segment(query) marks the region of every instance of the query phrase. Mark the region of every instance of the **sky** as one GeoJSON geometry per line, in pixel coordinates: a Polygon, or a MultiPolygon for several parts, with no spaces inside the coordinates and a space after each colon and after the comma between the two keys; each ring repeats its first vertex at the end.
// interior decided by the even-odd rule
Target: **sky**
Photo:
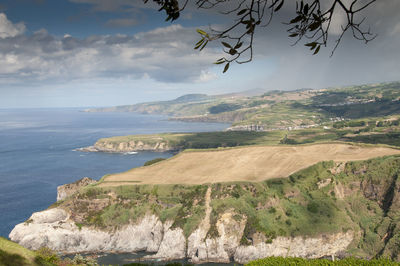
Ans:
{"type": "Polygon", "coordinates": [[[177,21],[165,23],[165,15],[151,2],[145,5],[141,0],[1,0],[0,5],[0,108],[72,107],[110,106],[131,104],[147,101],[166,100],[190,93],[219,94],[249,90],[289,90],[305,88],[322,88],[395,81],[400,80],[400,0],[379,0],[362,14],[366,19],[363,24],[378,36],[367,44],[346,35],[333,55],[331,51],[343,23],[343,16],[337,15],[330,35],[332,40],[327,48],[323,48],[319,54],[313,55],[301,43],[294,46],[286,31],[288,26],[284,24],[293,14],[294,7],[288,3],[269,26],[256,31],[254,45],[254,60],[246,64],[233,64],[227,73],[222,73],[223,66],[212,64],[224,54],[220,42],[213,42],[200,52],[193,49],[200,36],[195,29],[223,28],[232,23],[232,17],[222,15],[216,10],[199,10],[189,4],[177,21]]]}

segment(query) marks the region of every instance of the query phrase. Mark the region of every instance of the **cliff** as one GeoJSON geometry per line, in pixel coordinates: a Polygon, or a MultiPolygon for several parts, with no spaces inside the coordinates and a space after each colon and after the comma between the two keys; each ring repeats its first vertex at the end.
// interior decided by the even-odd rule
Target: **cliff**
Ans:
{"type": "Polygon", "coordinates": [[[105,139],[101,139],[92,146],[77,149],[77,151],[90,152],[102,152],[121,153],[141,151],[149,151],[160,152],[173,151],[178,149],[175,147],[171,147],[167,142],[162,140],[150,143],[142,140],[121,142],[109,141],[105,139]]]}
{"type": "Polygon", "coordinates": [[[385,256],[399,261],[398,242],[400,223],[399,207],[400,197],[400,156],[388,156],[369,160],[343,163],[322,162],[284,178],[274,179],[261,182],[232,182],[201,185],[127,185],[112,187],[91,185],[80,188],[77,192],[45,211],[34,213],[27,221],[16,226],[10,234],[10,239],[29,249],[36,249],[43,246],[65,253],[88,252],[133,252],[144,251],[153,253],[146,258],[166,260],[187,258],[194,263],[211,262],[222,263],[232,261],[242,263],[268,256],[291,256],[309,258],[351,255],[366,258],[385,256]]]}
{"type": "Polygon", "coordinates": [[[232,258],[239,263],[245,263],[252,260],[269,256],[284,256],[311,258],[316,258],[334,255],[345,250],[353,239],[353,232],[329,234],[311,238],[297,237],[279,237],[268,243],[263,235],[255,233],[252,245],[241,245],[240,241],[244,233],[247,217],[234,218],[235,212],[228,212],[222,213],[216,223],[217,236],[209,236],[211,207],[210,206],[211,188],[207,189],[206,196],[206,215],[196,230],[186,238],[182,229],[173,227],[173,221],[168,220],[163,223],[157,216],[148,214],[135,223],[131,223],[111,231],[105,231],[90,227],[80,227],[71,218],[71,214],[60,208],[55,208],[33,214],[27,222],[17,225],[10,234],[10,239],[29,249],[35,250],[45,246],[63,253],[110,252],[135,252],[142,251],[151,252],[156,254],[147,256],[148,259],[170,260],[188,258],[194,263],[214,262],[221,263],[228,263],[232,258]]]}

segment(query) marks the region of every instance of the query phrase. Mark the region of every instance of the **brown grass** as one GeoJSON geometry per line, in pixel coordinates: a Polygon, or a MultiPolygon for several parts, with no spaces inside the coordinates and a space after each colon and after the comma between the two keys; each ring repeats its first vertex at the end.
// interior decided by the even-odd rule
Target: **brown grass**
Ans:
{"type": "Polygon", "coordinates": [[[318,162],[331,160],[338,161],[346,161],[363,160],[371,158],[389,155],[400,154],[400,150],[393,149],[385,147],[375,147],[341,144],[331,144],[324,144],[293,146],[262,146],[246,147],[209,151],[189,151],[183,152],[172,158],[150,166],[145,167],[135,168],[126,172],[107,176],[101,186],[114,186],[126,184],[134,184],[133,182],[144,184],[198,184],[219,182],[240,181],[260,181],[272,178],[281,177],[285,177],[299,170],[312,165],[318,162]]]}

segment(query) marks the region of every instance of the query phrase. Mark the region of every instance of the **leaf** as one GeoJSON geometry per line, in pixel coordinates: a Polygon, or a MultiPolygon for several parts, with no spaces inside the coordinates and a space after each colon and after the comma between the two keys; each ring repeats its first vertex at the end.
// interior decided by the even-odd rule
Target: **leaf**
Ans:
{"type": "Polygon", "coordinates": [[[230,56],[231,55],[234,55],[238,52],[234,49],[232,47],[229,51],[230,56]]]}
{"type": "Polygon", "coordinates": [[[320,47],[322,46],[319,45],[314,52],[313,55],[315,55],[320,51],[320,47]]]}
{"type": "Polygon", "coordinates": [[[290,34],[289,37],[294,37],[298,36],[298,33],[292,33],[294,34],[290,34]]]}
{"type": "Polygon", "coordinates": [[[194,49],[198,49],[203,43],[205,39],[203,38],[195,45],[194,49]]]}
{"type": "Polygon", "coordinates": [[[284,3],[284,0],[282,0],[280,4],[276,7],[274,11],[276,12],[280,10],[284,3]]]}
{"type": "Polygon", "coordinates": [[[200,39],[196,44],[196,46],[200,44],[204,41],[204,38],[200,39]]]}
{"type": "Polygon", "coordinates": [[[315,22],[313,23],[308,26],[308,27],[310,31],[314,31],[315,30],[320,26],[320,22],[315,22]]]}
{"type": "Polygon", "coordinates": [[[207,40],[200,49],[200,51],[202,51],[208,43],[208,40],[207,40]]]}
{"type": "Polygon", "coordinates": [[[240,42],[234,46],[234,49],[239,49],[243,44],[243,42],[240,42]]]}
{"type": "Polygon", "coordinates": [[[302,20],[302,16],[300,15],[290,21],[291,24],[296,23],[302,20]]]}
{"type": "Polygon", "coordinates": [[[221,44],[228,48],[232,48],[231,45],[227,43],[222,41],[221,43],[223,43],[221,44]]]}
{"type": "Polygon", "coordinates": [[[225,60],[221,61],[217,61],[213,63],[216,64],[217,64],[217,65],[225,63],[225,60]]]}
{"type": "Polygon", "coordinates": [[[314,48],[318,45],[317,44],[316,42],[313,42],[305,44],[305,46],[310,47],[310,50],[316,49],[314,48]]]}
{"type": "Polygon", "coordinates": [[[247,10],[248,9],[243,9],[237,13],[238,16],[243,15],[247,10]]]}
{"type": "Polygon", "coordinates": [[[305,4],[304,9],[304,14],[307,15],[308,13],[309,8],[308,4],[305,4]]]}
{"type": "Polygon", "coordinates": [[[208,34],[204,31],[200,29],[195,30],[200,34],[202,35],[206,35],[208,34]]]}
{"type": "Polygon", "coordinates": [[[273,3],[267,8],[271,8],[275,6],[275,4],[280,0],[277,0],[273,1],[273,3]]]}
{"type": "Polygon", "coordinates": [[[225,73],[229,68],[230,63],[227,63],[224,68],[223,73],[225,73]]]}

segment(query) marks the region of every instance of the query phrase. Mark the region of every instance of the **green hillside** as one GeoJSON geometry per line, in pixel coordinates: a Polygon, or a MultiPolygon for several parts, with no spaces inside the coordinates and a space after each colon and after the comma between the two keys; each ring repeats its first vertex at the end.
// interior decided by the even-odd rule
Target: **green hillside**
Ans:
{"type": "Polygon", "coordinates": [[[162,114],[169,115],[173,119],[185,121],[224,122],[233,123],[233,126],[248,125],[258,125],[266,129],[286,129],[290,127],[313,127],[336,119],[355,119],[373,116],[378,117],[400,113],[400,82],[392,82],[348,87],[317,90],[273,91],[257,96],[247,96],[240,94],[209,96],[201,94],[188,94],[171,101],[155,102],[106,108],[90,109],[86,111],[95,112],[119,111],[128,112],[135,112],[147,114],[162,114]]]}
{"type": "Polygon", "coordinates": [[[217,234],[215,223],[226,210],[236,213],[235,219],[247,218],[241,245],[251,245],[254,233],[262,233],[269,242],[279,236],[315,236],[326,233],[353,232],[355,238],[347,250],[346,256],[355,256],[364,258],[387,257],[396,260],[400,260],[400,196],[399,192],[400,156],[390,156],[375,159],[344,163],[322,162],[284,178],[274,179],[261,182],[231,182],[200,185],[127,185],[116,187],[105,187],[91,186],[82,190],[67,200],[57,205],[74,213],[77,224],[111,230],[133,221],[132,217],[139,218],[149,212],[158,215],[162,221],[174,220],[174,227],[182,227],[187,237],[198,226],[205,214],[205,194],[208,187],[212,186],[211,203],[211,219],[210,236],[217,234]],[[88,211],[87,202],[96,198],[108,199],[106,206],[92,206],[88,211]]]}
{"type": "Polygon", "coordinates": [[[400,115],[395,115],[384,117],[372,117],[334,122],[331,121],[317,127],[294,130],[252,131],[235,131],[213,132],[187,133],[172,133],[140,135],[117,136],[98,140],[96,144],[101,145],[109,144],[113,146],[117,147],[122,143],[136,142],[140,141],[146,144],[155,145],[155,143],[165,143],[174,150],[195,149],[257,145],[270,145],[283,144],[290,145],[312,143],[319,143],[335,141],[390,145],[400,147],[400,115]]]}

